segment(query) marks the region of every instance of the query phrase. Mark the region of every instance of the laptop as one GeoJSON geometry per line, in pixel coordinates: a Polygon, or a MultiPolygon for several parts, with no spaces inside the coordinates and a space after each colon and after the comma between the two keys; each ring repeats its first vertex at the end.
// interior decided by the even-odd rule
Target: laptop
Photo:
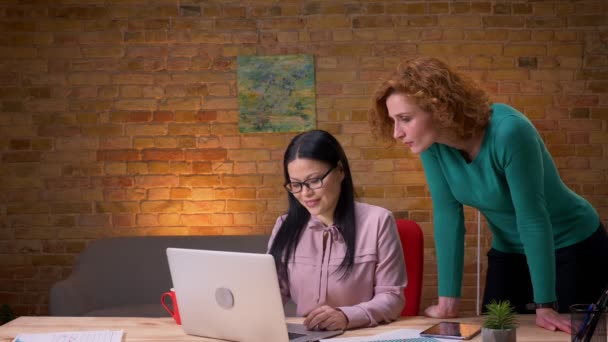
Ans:
{"type": "Polygon", "coordinates": [[[183,331],[187,334],[226,340],[254,342],[308,342],[339,335],[343,331],[308,331],[304,325],[286,323],[274,260],[270,254],[245,253],[175,248],[167,248],[167,254],[170,271],[180,313],[183,331]]]}

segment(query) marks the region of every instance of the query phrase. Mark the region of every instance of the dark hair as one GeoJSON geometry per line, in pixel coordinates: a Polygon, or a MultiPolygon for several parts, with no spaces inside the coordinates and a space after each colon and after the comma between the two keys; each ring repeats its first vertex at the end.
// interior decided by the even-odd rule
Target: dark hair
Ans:
{"type": "MultiPolygon", "coordinates": [[[[356,233],[355,210],[355,193],[351,174],[346,154],[337,139],[328,132],[321,130],[312,130],[300,134],[294,137],[286,149],[283,161],[285,184],[289,183],[288,164],[297,158],[310,159],[326,163],[331,167],[341,166],[344,172],[344,178],[341,184],[341,189],[334,215],[334,223],[342,235],[346,245],[346,256],[336,271],[343,272],[342,277],[346,276],[352,269],[354,262],[354,254],[356,233]]],[[[286,278],[289,261],[295,251],[303,230],[310,218],[310,212],[296,199],[292,193],[287,192],[289,204],[288,212],[277,233],[270,249],[270,254],[274,257],[277,268],[286,278]]]]}
{"type": "Polygon", "coordinates": [[[433,120],[443,128],[455,132],[457,137],[465,139],[477,134],[487,126],[491,113],[489,96],[479,85],[463,73],[453,69],[445,63],[435,58],[423,57],[418,57],[400,64],[392,75],[381,83],[374,93],[372,107],[369,111],[369,120],[374,136],[387,141],[393,141],[393,121],[388,115],[388,111],[386,103],[387,98],[394,93],[402,93],[413,99],[420,108],[433,116],[433,120]]]}

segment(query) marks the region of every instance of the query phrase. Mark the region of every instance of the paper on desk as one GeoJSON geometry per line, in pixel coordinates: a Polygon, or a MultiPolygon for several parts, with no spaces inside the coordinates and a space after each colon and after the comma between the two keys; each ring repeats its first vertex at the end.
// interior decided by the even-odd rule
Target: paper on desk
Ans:
{"type": "MultiPolygon", "coordinates": [[[[405,340],[412,339],[413,342],[415,338],[416,339],[420,339],[420,332],[423,330],[415,329],[399,329],[387,332],[370,336],[351,337],[341,338],[321,339],[320,342],[365,342],[395,340],[405,340]]],[[[446,342],[454,342],[454,340],[437,338],[424,338],[430,340],[446,342]]]]}
{"type": "Polygon", "coordinates": [[[42,333],[36,333],[20,334],[16,336],[13,342],[121,342],[122,340],[123,330],[101,330],[99,331],[86,331],[64,332],[42,333]]]}

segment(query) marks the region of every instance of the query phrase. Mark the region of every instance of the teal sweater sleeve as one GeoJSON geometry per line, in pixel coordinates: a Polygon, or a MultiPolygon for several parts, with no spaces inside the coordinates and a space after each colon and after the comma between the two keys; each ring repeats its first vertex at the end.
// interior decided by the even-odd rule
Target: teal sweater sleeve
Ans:
{"type": "Polygon", "coordinates": [[[432,198],[434,218],[434,236],[437,259],[438,271],[439,295],[449,297],[460,297],[463,272],[464,248],[464,237],[465,233],[463,207],[461,203],[454,198],[438,161],[437,156],[433,149],[429,149],[421,154],[425,174],[432,198]]]}

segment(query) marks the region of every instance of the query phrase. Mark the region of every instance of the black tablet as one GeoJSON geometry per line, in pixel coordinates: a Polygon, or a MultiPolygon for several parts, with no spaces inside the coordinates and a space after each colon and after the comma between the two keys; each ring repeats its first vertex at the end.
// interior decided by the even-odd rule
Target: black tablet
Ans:
{"type": "Polygon", "coordinates": [[[445,321],[436,324],[425,330],[420,333],[420,336],[427,337],[432,337],[450,339],[469,340],[480,332],[481,326],[476,324],[455,322],[449,322],[445,321]]]}

